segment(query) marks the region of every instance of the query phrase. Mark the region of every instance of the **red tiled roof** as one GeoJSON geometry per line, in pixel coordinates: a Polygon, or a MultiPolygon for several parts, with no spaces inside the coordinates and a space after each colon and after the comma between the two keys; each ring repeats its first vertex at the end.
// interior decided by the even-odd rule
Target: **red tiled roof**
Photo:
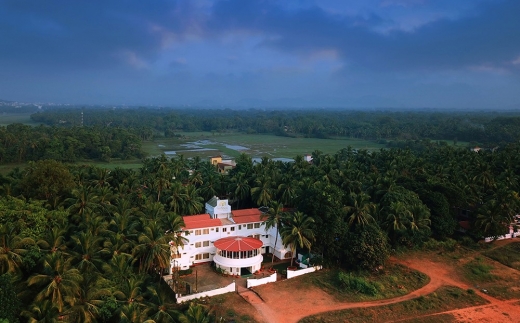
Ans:
{"type": "Polygon", "coordinates": [[[259,249],[264,245],[261,240],[250,237],[244,237],[236,236],[234,237],[228,237],[220,239],[214,242],[214,245],[217,249],[229,251],[249,251],[259,249]]]}
{"type": "Polygon", "coordinates": [[[208,214],[199,214],[201,215],[197,215],[183,216],[183,218],[185,225],[184,229],[196,229],[201,228],[221,226],[223,224],[222,223],[220,219],[211,219],[210,215],[208,214]]]}
{"type": "Polygon", "coordinates": [[[235,223],[239,224],[256,222],[260,222],[264,221],[261,218],[262,213],[257,209],[253,208],[249,209],[237,210],[232,210],[233,219],[235,223]]]}

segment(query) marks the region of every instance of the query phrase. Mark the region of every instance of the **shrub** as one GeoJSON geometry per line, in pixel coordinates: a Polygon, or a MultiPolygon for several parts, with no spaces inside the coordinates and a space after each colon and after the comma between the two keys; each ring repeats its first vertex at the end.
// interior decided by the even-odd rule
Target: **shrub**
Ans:
{"type": "Polygon", "coordinates": [[[380,289],[380,284],[375,284],[368,281],[362,277],[356,277],[349,273],[347,274],[343,272],[338,272],[338,279],[341,286],[350,290],[361,293],[366,295],[373,296],[377,295],[380,289]]]}

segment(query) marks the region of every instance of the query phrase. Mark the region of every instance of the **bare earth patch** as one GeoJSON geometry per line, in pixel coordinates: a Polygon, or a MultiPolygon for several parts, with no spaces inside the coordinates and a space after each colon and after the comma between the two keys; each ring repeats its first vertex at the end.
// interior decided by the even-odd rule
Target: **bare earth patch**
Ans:
{"type": "MultiPolygon", "coordinates": [[[[406,295],[384,300],[361,302],[340,302],[336,298],[305,280],[296,279],[255,287],[255,291],[259,294],[264,301],[265,307],[269,309],[269,315],[260,317],[259,322],[274,323],[278,322],[285,323],[297,322],[305,317],[316,314],[345,309],[368,309],[377,313],[379,311],[378,307],[403,302],[434,293],[439,288],[443,286],[454,286],[464,291],[475,288],[475,294],[486,300],[488,304],[459,309],[453,309],[433,314],[429,314],[419,317],[410,317],[405,314],[394,321],[414,322],[415,318],[420,322],[518,322],[518,299],[505,301],[497,299],[479,290],[464,279],[464,275],[460,271],[460,267],[456,265],[457,261],[451,262],[442,257],[437,258],[430,253],[415,253],[391,260],[424,273],[430,277],[430,282],[425,286],[406,295]]],[[[255,306],[258,311],[262,309],[255,306]]]]}

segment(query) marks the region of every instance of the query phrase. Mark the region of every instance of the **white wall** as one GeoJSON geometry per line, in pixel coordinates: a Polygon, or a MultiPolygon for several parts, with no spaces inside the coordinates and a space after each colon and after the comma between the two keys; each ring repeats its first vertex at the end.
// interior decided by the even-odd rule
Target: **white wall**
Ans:
{"type": "Polygon", "coordinates": [[[313,266],[315,267],[310,267],[305,269],[295,270],[297,271],[287,270],[287,279],[293,278],[298,276],[316,271],[322,269],[322,266],[313,266]]]}
{"type": "Polygon", "coordinates": [[[277,276],[276,272],[275,274],[274,272],[273,274],[267,277],[262,278],[258,279],[247,279],[247,288],[251,288],[252,287],[261,285],[273,282],[276,282],[277,276]]]}
{"type": "MultiPolygon", "coordinates": [[[[188,240],[183,247],[178,247],[178,250],[181,255],[180,258],[175,259],[175,264],[183,270],[186,270],[194,264],[208,262],[212,261],[216,250],[212,242],[219,240],[221,238],[235,236],[241,236],[260,235],[260,239],[263,243],[265,247],[269,246],[271,252],[273,252],[276,230],[275,228],[272,228],[266,232],[265,227],[265,223],[261,223],[260,228],[247,229],[247,224],[241,224],[241,230],[238,229],[239,225],[237,224],[233,224],[216,227],[209,227],[209,234],[194,235],[195,229],[189,230],[193,232],[188,235],[184,234],[182,235],[188,240]],[[210,241],[209,246],[205,247],[195,248],[195,242],[210,241]],[[209,258],[207,259],[196,260],[195,255],[204,253],[209,253],[209,258]],[[235,227],[234,231],[231,231],[231,227],[235,227]],[[223,232],[223,228],[226,228],[226,232],[223,232]],[[269,235],[266,239],[265,235],[269,235]]],[[[282,244],[282,240],[279,236],[275,250],[275,256],[283,260],[287,251],[282,244]]],[[[170,265],[170,274],[172,273],[171,269],[174,265],[173,258],[170,265]]],[[[203,230],[204,228],[199,229],[203,230]]]]}
{"type": "Polygon", "coordinates": [[[186,301],[198,298],[205,297],[209,297],[236,291],[236,287],[235,282],[234,282],[229,285],[225,287],[208,291],[202,292],[196,294],[192,294],[184,296],[181,296],[177,295],[177,303],[182,303],[186,301]]]}

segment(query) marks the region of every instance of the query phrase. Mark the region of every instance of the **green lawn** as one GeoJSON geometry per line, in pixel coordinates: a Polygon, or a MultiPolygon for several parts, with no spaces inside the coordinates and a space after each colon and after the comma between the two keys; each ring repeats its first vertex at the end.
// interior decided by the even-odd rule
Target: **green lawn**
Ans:
{"type": "Polygon", "coordinates": [[[30,117],[31,114],[0,114],[0,126],[4,126],[15,123],[20,123],[29,125],[34,126],[39,125],[39,123],[34,122],[30,117]]]}

